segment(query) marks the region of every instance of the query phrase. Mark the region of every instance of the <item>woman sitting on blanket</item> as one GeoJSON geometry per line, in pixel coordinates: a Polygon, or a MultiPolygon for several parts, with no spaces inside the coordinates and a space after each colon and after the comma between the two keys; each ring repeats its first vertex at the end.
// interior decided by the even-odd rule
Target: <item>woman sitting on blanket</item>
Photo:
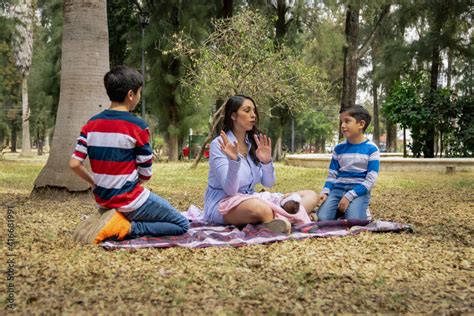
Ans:
{"type": "Polygon", "coordinates": [[[266,187],[272,187],[276,181],[271,152],[271,138],[261,134],[257,128],[259,118],[257,108],[252,98],[241,95],[237,95],[228,99],[225,105],[224,113],[223,129],[218,137],[213,140],[210,147],[208,186],[205,194],[204,215],[206,221],[213,224],[230,224],[240,226],[248,224],[262,224],[273,232],[286,233],[291,232],[291,223],[302,224],[310,222],[309,215],[316,206],[319,197],[314,191],[306,190],[287,195],[265,192],[257,194],[254,190],[256,184],[260,183],[266,187]],[[295,213],[294,207],[299,208],[295,213]],[[283,205],[289,212],[285,211],[283,205]]]}

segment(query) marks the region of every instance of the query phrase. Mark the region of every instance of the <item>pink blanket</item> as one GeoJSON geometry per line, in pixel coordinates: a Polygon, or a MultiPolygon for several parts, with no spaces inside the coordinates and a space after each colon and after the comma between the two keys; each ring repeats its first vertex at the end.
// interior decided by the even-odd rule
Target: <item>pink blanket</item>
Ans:
{"type": "Polygon", "coordinates": [[[272,210],[274,214],[275,218],[280,218],[287,219],[291,223],[295,225],[299,225],[304,224],[312,222],[311,221],[304,207],[300,204],[299,211],[295,214],[290,214],[285,211],[281,206],[281,201],[285,199],[282,193],[259,192],[261,193],[247,194],[237,193],[236,195],[225,198],[219,203],[219,211],[222,215],[226,215],[230,210],[237,206],[244,201],[251,199],[258,199],[262,200],[268,204],[272,210]]]}

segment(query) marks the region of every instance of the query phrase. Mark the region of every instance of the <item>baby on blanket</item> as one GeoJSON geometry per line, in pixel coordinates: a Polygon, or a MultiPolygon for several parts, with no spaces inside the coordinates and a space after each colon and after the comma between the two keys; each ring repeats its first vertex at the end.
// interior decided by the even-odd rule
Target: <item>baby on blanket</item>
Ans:
{"type": "Polygon", "coordinates": [[[291,214],[295,214],[299,211],[300,207],[301,198],[299,194],[295,193],[284,195],[280,193],[260,192],[260,198],[270,202],[281,206],[287,213],[291,214]]]}
{"type": "Polygon", "coordinates": [[[307,212],[301,203],[301,197],[298,193],[294,193],[287,195],[283,195],[282,193],[260,192],[259,193],[249,194],[243,194],[239,193],[224,199],[219,203],[219,212],[224,215],[244,201],[253,198],[258,198],[266,202],[270,206],[274,213],[276,218],[282,218],[287,220],[291,223],[296,225],[309,223],[311,220],[308,215],[307,212]]]}

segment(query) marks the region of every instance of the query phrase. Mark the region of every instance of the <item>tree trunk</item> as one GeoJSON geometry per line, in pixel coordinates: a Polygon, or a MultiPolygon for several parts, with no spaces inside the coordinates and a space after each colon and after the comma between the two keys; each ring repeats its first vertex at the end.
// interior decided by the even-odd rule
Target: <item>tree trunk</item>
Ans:
{"type": "Polygon", "coordinates": [[[343,80],[341,102],[341,110],[351,107],[355,105],[357,89],[357,78],[358,62],[357,55],[359,28],[359,5],[356,3],[348,7],[346,15],[345,30],[346,44],[344,48],[343,80]]]}
{"type": "Polygon", "coordinates": [[[397,148],[397,131],[396,124],[394,124],[387,120],[387,136],[386,138],[387,142],[386,146],[387,150],[387,152],[396,152],[397,148]]]}
{"type": "Polygon", "coordinates": [[[55,128],[52,141],[50,154],[46,165],[42,170],[36,180],[34,186],[35,191],[49,187],[61,188],[71,191],[84,191],[88,189],[89,185],[75,176],[69,168],[68,163],[76,144],[76,140],[79,135],[81,128],[91,116],[97,113],[109,103],[103,84],[103,76],[109,69],[109,60],[106,0],[85,0],[79,1],[65,0],[63,5],[64,13],[61,68],[60,95],[55,128]]]}
{"type": "Polygon", "coordinates": [[[407,156],[407,152],[406,135],[406,130],[407,129],[403,128],[403,157],[406,158],[407,156]]]}
{"type": "MultiPolygon", "coordinates": [[[[440,51],[438,45],[434,42],[432,52],[432,59],[430,75],[430,92],[431,94],[430,99],[431,103],[427,106],[433,106],[434,100],[434,94],[436,93],[440,62],[440,51]]],[[[425,145],[423,148],[423,153],[425,158],[433,158],[435,153],[435,130],[433,125],[430,125],[426,132],[425,145]]]]}
{"type": "Polygon", "coordinates": [[[14,122],[11,127],[11,151],[12,153],[16,153],[17,145],[17,132],[14,122]]]}
{"type": "Polygon", "coordinates": [[[274,145],[272,159],[275,161],[280,161],[282,157],[282,143],[283,129],[280,127],[277,132],[277,138],[274,145]]]}
{"type": "Polygon", "coordinates": [[[168,137],[168,160],[171,161],[178,161],[178,135],[173,134],[169,134],[168,137]]]}
{"type": "Polygon", "coordinates": [[[223,0],[223,15],[222,13],[223,18],[229,18],[233,16],[233,0],[223,0]]]}
{"type": "Polygon", "coordinates": [[[374,132],[373,137],[374,143],[378,146],[376,147],[380,147],[380,137],[379,116],[379,109],[377,89],[378,83],[374,82],[372,91],[373,93],[373,116],[374,132]]]}
{"type": "Polygon", "coordinates": [[[27,78],[23,76],[22,81],[22,148],[20,156],[24,156],[28,157],[32,156],[30,137],[29,123],[30,117],[30,110],[29,108],[28,97],[27,78]]]}
{"type": "Polygon", "coordinates": [[[452,75],[452,68],[453,58],[452,54],[451,49],[448,49],[447,69],[446,73],[447,77],[447,88],[450,89],[451,89],[452,75]]]}
{"type": "Polygon", "coordinates": [[[374,127],[373,140],[377,147],[380,147],[380,138],[379,117],[378,91],[379,82],[376,80],[377,62],[378,48],[377,46],[378,42],[374,39],[372,43],[372,86],[373,108],[373,125],[374,127]]]}

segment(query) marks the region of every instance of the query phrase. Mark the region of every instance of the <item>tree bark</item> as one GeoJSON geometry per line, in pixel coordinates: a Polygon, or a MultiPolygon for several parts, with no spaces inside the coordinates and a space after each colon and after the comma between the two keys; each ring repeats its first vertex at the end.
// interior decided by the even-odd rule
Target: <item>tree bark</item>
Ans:
{"type": "Polygon", "coordinates": [[[377,90],[378,84],[379,83],[373,82],[373,90],[372,88],[373,96],[373,115],[374,133],[373,137],[374,143],[378,146],[376,147],[380,147],[380,137],[379,118],[379,114],[378,93],[378,88],[377,90]]]}
{"type": "Polygon", "coordinates": [[[103,76],[109,69],[109,60],[106,0],[85,0],[79,1],[65,0],[63,5],[64,15],[62,47],[60,95],[56,122],[49,157],[45,167],[41,171],[34,184],[34,192],[49,187],[64,189],[71,192],[88,190],[89,185],[76,177],[70,170],[68,163],[77,141],[81,128],[91,116],[97,113],[109,103],[103,84],[103,76]]]}
{"type": "MultiPolygon", "coordinates": [[[[431,93],[429,106],[433,107],[434,99],[434,95],[437,89],[437,83],[439,74],[440,58],[440,52],[439,47],[437,43],[433,43],[432,54],[432,59],[430,75],[430,93],[431,93]]],[[[427,130],[425,141],[425,145],[423,148],[423,153],[425,158],[433,158],[435,153],[435,130],[433,125],[430,125],[427,130]]]]}
{"type": "Polygon", "coordinates": [[[387,136],[386,138],[387,142],[386,146],[387,150],[387,152],[396,152],[397,148],[397,129],[396,124],[394,124],[387,120],[387,136]]]}
{"type": "Polygon", "coordinates": [[[378,41],[374,39],[372,43],[372,86],[373,108],[373,124],[374,128],[373,139],[374,143],[380,148],[380,139],[379,116],[378,92],[379,83],[376,78],[377,74],[377,67],[378,45],[378,41]]]}
{"type": "Polygon", "coordinates": [[[29,128],[30,112],[28,98],[27,77],[23,77],[22,80],[22,147],[20,156],[30,157],[32,155],[30,139],[30,132],[29,128]]]}
{"type": "Polygon", "coordinates": [[[272,159],[275,161],[280,161],[282,157],[282,144],[283,130],[280,126],[280,128],[278,128],[276,141],[275,141],[273,150],[272,159]]]}
{"type": "Polygon", "coordinates": [[[11,151],[12,153],[16,153],[17,145],[17,131],[15,125],[15,123],[12,123],[11,130],[11,151]]]}
{"type": "Polygon", "coordinates": [[[168,138],[169,140],[168,145],[169,143],[168,154],[168,160],[171,161],[178,161],[178,135],[173,134],[169,134],[168,138]]]}
{"type": "Polygon", "coordinates": [[[341,111],[342,111],[355,105],[357,89],[357,73],[358,67],[357,50],[359,30],[359,14],[360,8],[357,2],[353,5],[349,5],[347,10],[346,17],[345,28],[346,44],[344,48],[343,80],[341,102],[341,111]]]}

